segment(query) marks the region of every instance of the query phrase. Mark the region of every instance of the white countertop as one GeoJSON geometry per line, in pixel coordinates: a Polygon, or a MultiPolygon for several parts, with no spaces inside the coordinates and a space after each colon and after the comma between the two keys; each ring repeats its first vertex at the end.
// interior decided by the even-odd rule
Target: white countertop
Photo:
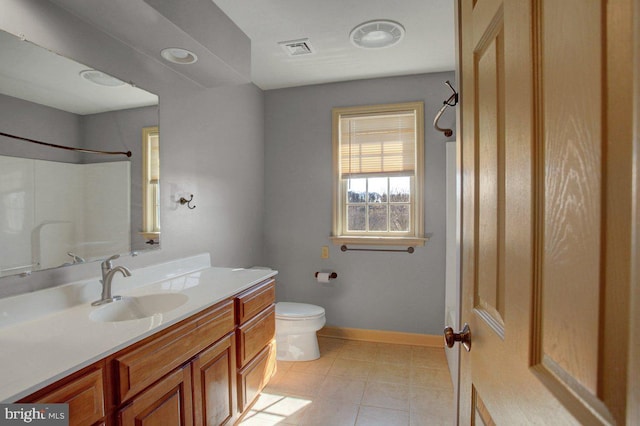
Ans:
{"type": "MultiPolygon", "coordinates": [[[[15,401],[113,353],[254,285],[277,274],[275,270],[253,269],[238,269],[209,267],[209,255],[201,255],[149,267],[132,270],[132,277],[125,278],[118,274],[113,280],[113,294],[128,296],[163,293],[182,293],[190,298],[186,303],[169,312],[142,319],[117,322],[96,322],[89,319],[90,312],[101,307],[92,307],[91,302],[99,298],[101,289],[98,279],[84,281],[0,300],[0,403],[15,401]]],[[[113,262],[121,265],[126,262],[113,262]]]]}

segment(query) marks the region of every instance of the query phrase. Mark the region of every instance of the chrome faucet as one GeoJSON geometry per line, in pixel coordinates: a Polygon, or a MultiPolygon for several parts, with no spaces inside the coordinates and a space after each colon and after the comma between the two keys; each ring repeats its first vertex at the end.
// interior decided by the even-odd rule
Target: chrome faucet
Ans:
{"type": "Polygon", "coordinates": [[[114,275],[118,272],[122,273],[123,276],[127,277],[131,276],[131,271],[127,268],[123,266],[119,266],[113,267],[112,261],[120,257],[118,254],[110,257],[101,264],[102,278],[101,282],[102,284],[102,292],[101,299],[92,303],[92,306],[96,306],[115,301],[120,300],[123,296],[111,296],[111,290],[112,282],[114,275]]]}

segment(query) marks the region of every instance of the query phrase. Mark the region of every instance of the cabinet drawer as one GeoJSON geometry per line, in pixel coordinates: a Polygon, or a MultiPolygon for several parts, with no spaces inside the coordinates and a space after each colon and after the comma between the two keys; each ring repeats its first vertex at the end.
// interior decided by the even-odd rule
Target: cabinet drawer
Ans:
{"type": "Polygon", "coordinates": [[[275,336],[275,305],[271,304],[268,308],[245,324],[239,327],[237,331],[239,344],[238,361],[238,366],[242,367],[264,348],[275,336]]]}
{"type": "Polygon", "coordinates": [[[275,302],[275,281],[272,279],[262,284],[260,284],[242,293],[236,298],[237,318],[237,323],[241,325],[267,307],[275,302]]]}
{"type": "Polygon", "coordinates": [[[117,387],[119,402],[125,401],[189,359],[234,329],[234,323],[233,302],[230,300],[217,305],[187,321],[169,329],[166,333],[143,344],[132,351],[116,357],[114,361],[116,372],[119,382],[117,387]]]}
{"type": "Polygon", "coordinates": [[[269,345],[262,350],[253,360],[238,373],[238,401],[240,413],[247,410],[259,393],[266,385],[276,371],[276,352],[275,341],[272,341],[269,345]]]}
{"type": "Polygon", "coordinates": [[[64,385],[33,401],[33,403],[65,403],[69,404],[69,425],[92,425],[101,419],[105,414],[103,383],[103,370],[99,369],[82,376],[64,385]]]}

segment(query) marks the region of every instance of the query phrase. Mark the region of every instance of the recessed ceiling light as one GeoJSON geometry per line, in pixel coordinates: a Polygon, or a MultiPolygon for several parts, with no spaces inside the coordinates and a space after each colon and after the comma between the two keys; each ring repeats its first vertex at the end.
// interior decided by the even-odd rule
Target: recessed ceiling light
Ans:
{"type": "Polygon", "coordinates": [[[166,60],[173,63],[182,64],[191,64],[197,62],[197,56],[192,52],[188,50],[180,48],[166,48],[161,51],[161,56],[166,60]]]}
{"type": "Polygon", "coordinates": [[[355,46],[363,48],[381,48],[393,46],[401,41],[405,34],[405,30],[403,26],[396,22],[388,20],[374,20],[360,24],[353,29],[350,34],[350,40],[355,46]]]}
{"type": "Polygon", "coordinates": [[[88,69],[90,70],[84,70],[79,73],[81,77],[97,85],[109,87],[116,87],[121,86],[126,84],[126,83],[116,78],[104,73],[100,71],[94,70],[88,69]]]}

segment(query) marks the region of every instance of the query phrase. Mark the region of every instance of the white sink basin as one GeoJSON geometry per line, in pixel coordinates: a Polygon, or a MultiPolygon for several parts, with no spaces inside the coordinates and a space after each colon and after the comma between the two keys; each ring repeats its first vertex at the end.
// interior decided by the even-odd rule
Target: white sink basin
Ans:
{"type": "Polygon", "coordinates": [[[90,314],[90,319],[99,322],[115,322],[147,318],[157,314],[165,313],[177,308],[187,302],[189,296],[179,293],[165,293],[161,294],[153,294],[136,297],[124,297],[120,300],[109,303],[94,310],[90,314]]]}

